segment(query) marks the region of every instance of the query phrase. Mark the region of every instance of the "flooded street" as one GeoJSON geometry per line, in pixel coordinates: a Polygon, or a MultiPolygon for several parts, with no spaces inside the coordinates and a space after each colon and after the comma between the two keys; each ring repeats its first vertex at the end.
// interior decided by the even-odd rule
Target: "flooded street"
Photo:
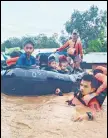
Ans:
{"type": "Polygon", "coordinates": [[[106,107],[107,101],[104,102],[103,108],[103,112],[97,116],[97,119],[93,121],[73,122],[72,119],[73,114],[75,114],[75,108],[71,106],[68,106],[65,102],[67,99],[71,94],[65,94],[65,95],[60,97],[60,96],[51,95],[47,96],[31,97],[16,97],[8,96],[1,94],[1,137],[4,138],[88,138],[107,138],[107,116],[106,107]]]}

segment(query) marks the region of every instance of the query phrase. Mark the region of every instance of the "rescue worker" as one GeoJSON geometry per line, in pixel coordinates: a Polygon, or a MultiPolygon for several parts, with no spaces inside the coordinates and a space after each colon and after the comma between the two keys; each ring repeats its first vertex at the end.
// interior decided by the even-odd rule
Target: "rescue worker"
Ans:
{"type": "Polygon", "coordinates": [[[85,75],[84,75],[80,84],[80,88],[79,92],[73,94],[71,98],[72,99],[70,99],[65,102],[68,102],[68,105],[72,105],[78,107],[78,105],[79,105],[83,106],[80,108],[85,109],[86,109],[86,112],[83,114],[76,116],[75,115],[74,121],[80,121],[84,119],[86,119],[93,120],[97,111],[101,111],[101,108],[102,104],[101,100],[96,97],[92,97],[91,99],[90,94],[95,93],[96,93],[96,92],[98,88],[98,81],[93,75],[87,74],[85,75]],[[88,103],[85,102],[84,97],[87,95],[89,95],[90,99],[88,103]]]}
{"type": "Polygon", "coordinates": [[[72,39],[68,40],[65,44],[56,50],[57,51],[61,51],[67,48],[68,48],[67,51],[68,55],[74,60],[76,56],[79,56],[81,59],[82,61],[83,57],[83,50],[82,45],[80,40],[78,40],[78,34],[76,30],[74,30],[72,34],[72,39]]]}

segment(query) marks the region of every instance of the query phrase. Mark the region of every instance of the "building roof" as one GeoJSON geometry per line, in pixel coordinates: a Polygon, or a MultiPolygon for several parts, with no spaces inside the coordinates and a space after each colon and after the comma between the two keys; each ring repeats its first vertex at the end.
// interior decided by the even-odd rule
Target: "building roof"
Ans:
{"type": "Polygon", "coordinates": [[[83,58],[83,62],[90,63],[107,63],[107,52],[92,52],[94,53],[85,54],[83,58]]]}

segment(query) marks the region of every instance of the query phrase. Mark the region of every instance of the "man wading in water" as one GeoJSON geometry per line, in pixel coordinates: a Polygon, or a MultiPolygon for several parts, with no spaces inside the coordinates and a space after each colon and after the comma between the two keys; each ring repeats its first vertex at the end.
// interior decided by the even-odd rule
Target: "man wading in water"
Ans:
{"type": "Polygon", "coordinates": [[[92,96],[93,93],[96,93],[99,87],[99,82],[94,76],[89,74],[85,74],[82,79],[80,84],[80,88],[78,92],[73,94],[71,98],[72,99],[67,100],[68,104],[69,105],[75,106],[77,112],[78,111],[83,111],[83,114],[76,114],[76,116],[74,116],[74,121],[81,121],[85,119],[89,120],[93,120],[95,117],[97,111],[101,111],[101,108],[106,96],[99,95],[97,96],[92,96]],[[85,100],[85,96],[88,96],[89,97],[88,101],[85,100]]]}

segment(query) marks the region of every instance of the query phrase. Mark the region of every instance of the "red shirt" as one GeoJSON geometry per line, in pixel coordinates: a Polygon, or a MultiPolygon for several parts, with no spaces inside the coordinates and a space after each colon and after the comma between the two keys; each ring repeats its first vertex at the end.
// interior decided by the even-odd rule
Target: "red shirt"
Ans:
{"type": "Polygon", "coordinates": [[[102,110],[101,109],[100,105],[99,104],[99,103],[96,98],[94,98],[88,103],[88,107],[93,110],[98,111],[102,110]]]}
{"type": "Polygon", "coordinates": [[[74,48],[74,45],[75,43],[76,55],[80,54],[81,57],[83,57],[83,50],[82,46],[81,41],[77,40],[76,45],[75,42],[72,41],[72,39],[70,40],[68,40],[64,45],[57,49],[59,51],[61,51],[68,47],[70,48],[74,48]]]}

